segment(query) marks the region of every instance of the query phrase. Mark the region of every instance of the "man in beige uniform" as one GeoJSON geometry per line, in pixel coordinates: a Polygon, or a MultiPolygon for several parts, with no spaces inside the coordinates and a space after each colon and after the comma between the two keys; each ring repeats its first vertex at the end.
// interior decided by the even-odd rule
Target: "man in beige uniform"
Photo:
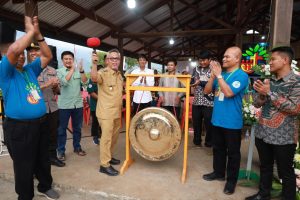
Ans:
{"type": "Polygon", "coordinates": [[[98,71],[97,70],[98,57],[96,53],[93,53],[92,60],[93,65],[91,72],[91,77],[92,81],[98,83],[98,98],[96,111],[96,115],[102,129],[102,134],[100,142],[100,172],[106,174],[110,176],[115,176],[120,173],[110,165],[115,165],[120,164],[120,160],[118,160],[112,157],[114,147],[116,143],[118,138],[121,121],[120,119],[121,115],[122,101],[123,79],[120,72],[118,70],[120,63],[120,52],[116,49],[112,49],[114,50],[109,51],[106,58],[107,64],[105,68],[98,71]]]}

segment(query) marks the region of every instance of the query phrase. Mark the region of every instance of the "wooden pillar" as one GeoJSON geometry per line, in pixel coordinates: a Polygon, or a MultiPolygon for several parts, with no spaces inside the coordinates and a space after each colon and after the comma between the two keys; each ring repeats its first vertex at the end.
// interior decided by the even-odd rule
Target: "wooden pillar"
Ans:
{"type": "Polygon", "coordinates": [[[236,36],[235,41],[236,39],[235,45],[241,48],[242,50],[242,43],[243,45],[242,37],[243,39],[243,34],[242,29],[240,32],[236,34],[236,36]]]}
{"type": "Polygon", "coordinates": [[[38,7],[37,0],[25,0],[25,15],[30,17],[37,16],[38,16],[38,7]]]}
{"type": "Polygon", "coordinates": [[[125,74],[123,72],[124,59],[123,46],[123,38],[120,38],[119,36],[118,41],[118,49],[120,53],[120,62],[119,71],[123,74],[121,75],[125,74]]]}
{"type": "Polygon", "coordinates": [[[293,0],[273,0],[272,7],[271,29],[271,34],[270,47],[273,48],[277,46],[281,46],[285,45],[289,46],[290,44],[291,28],[292,21],[293,5],[293,0]]]}
{"type": "Polygon", "coordinates": [[[149,47],[148,50],[148,69],[151,69],[151,47],[149,47]]]}

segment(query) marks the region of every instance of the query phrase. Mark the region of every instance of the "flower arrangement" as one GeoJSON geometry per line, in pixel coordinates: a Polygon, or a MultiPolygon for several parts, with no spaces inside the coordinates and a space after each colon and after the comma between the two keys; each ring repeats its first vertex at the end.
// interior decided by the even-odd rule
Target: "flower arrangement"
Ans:
{"type": "Polygon", "coordinates": [[[294,166],[296,177],[296,200],[300,200],[300,150],[299,145],[298,143],[297,147],[294,157],[294,166]]]}
{"type": "Polygon", "coordinates": [[[268,79],[271,78],[272,75],[270,71],[270,65],[266,64],[261,64],[263,65],[256,65],[252,67],[252,69],[255,73],[256,74],[260,76],[260,78],[264,79],[268,79]]]}
{"type": "Polygon", "coordinates": [[[243,115],[244,125],[246,125],[250,126],[256,124],[258,120],[259,116],[259,109],[255,108],[253,105],[253,99],[251,95],[250,94],[247,101],[245,97],[242,102],[243,102],[243,115]]]}
{"type": "Polygon", "coordinates": [[[300,75],[300,71],[298,66],[297,68],[297,61],[296,60],[292,60],[291,67],[295,74],[296,74],[300,75]]]}

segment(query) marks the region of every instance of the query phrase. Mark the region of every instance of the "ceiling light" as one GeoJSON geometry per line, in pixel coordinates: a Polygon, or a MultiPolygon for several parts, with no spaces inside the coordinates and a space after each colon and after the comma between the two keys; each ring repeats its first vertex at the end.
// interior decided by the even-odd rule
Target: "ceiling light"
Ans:
{"type": "Polygon", "coordinates": [[[174,39],[172,38],[169,40],[169,44],[172,45],[175,43],[174,39]]]}
{"type": "Polygon", "coordinates": [[[262,37],[261,35],[261,39],[264,40],[265,38],[264,34],[262,37]]]}
{"type": "Polygon", "coordinates": [[[245,32],[247,33],[245,34],[259,34],[259,32],[252,29],[251,29],[245,32]],[[255,33],[253,33],[253,32],[254,32],[255,33]]]}
{"type": "Polygon", "coordinates": [[[136,1],[134,0],[127,0],[127,4],[128,8],[132,9],[136,7],[136,1]]]}
{"type": "Polygon", "coordinates": [[[192,63],[191,61],[191,66],[194,67],[196,67],[197,64],[194,60],[192,63]]]}
{"type": "Polygon", "coordinates": [[[190,57],[189,59],[188,59],[190,63],[192,60],[190,57]]]}

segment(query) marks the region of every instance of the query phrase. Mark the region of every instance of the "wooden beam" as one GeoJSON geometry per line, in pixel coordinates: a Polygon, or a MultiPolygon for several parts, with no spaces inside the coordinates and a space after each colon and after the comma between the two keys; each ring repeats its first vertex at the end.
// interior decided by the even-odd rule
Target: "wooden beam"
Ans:
{"type": "MultiPolygon", "coordinates": [[[[159,3],[147,8],[143,7],[137,10],[138,11],[132,11],[136,14],[135,15],[128,19],[120,26],[120,28],[124,28],[137,21],[137,18],[142,18],[155,10],[167,3],[170,0],[163,0],[159,2],[159,3]]],[[[108,31],[108,32],[99,37],[102,41],[111,35],[111,31],[108,31]]],[[[126,45],[125,43],[124,46],[126,45]]]]}
{"type": "Polygon", "coordinates": [[[199,14],[207,17],[213,21],[229,29],[235,29],[235,27],[230,24],[227,23],[222,20],[219,19],[213,16],[214,15],[210,13],[203,10],[198,9],[184,0],[178,0],[182,3],[195,11],[199,14]]]}
{"type": "Polygon", "coordinates": [[[136,33],[119,33],[118,36],[124,38],[137,38],[156,37],[188,37],[198,35],[196,36],[203,35],[208,35],[206,36],[213,35],[231,35],[236,34],[236,31],[231,29],[210,29],[206,30],[191,30],[187,31],[167,32],[156,32],[136,33]]]}
{"type": "Polygon", "coordinates": [[[107,20],[101,17],[94,12],[90,12],[90,11],[85,9],[77,4],[69,0],[56,0],[54,1],[78,13],[92,20],[102,24],[109,27],[114,30],[116,31],[120,31],[120,28],[114,24],[107,20]]]}
{"type": "Polygon", "coordinates": [[[8,0],[4,0],[0,2],[0,6],[2,6],[6,4],[6,3],[10,1],[8,0]]]}
{"type": "Polygon", "coordinates": [[[76,18],[70,22],[66,24],[57,31],[57,34],[60,34],[65,31],[69,28],[85,18],[85,16],[81,15],[80,16],[76,18]]]}

